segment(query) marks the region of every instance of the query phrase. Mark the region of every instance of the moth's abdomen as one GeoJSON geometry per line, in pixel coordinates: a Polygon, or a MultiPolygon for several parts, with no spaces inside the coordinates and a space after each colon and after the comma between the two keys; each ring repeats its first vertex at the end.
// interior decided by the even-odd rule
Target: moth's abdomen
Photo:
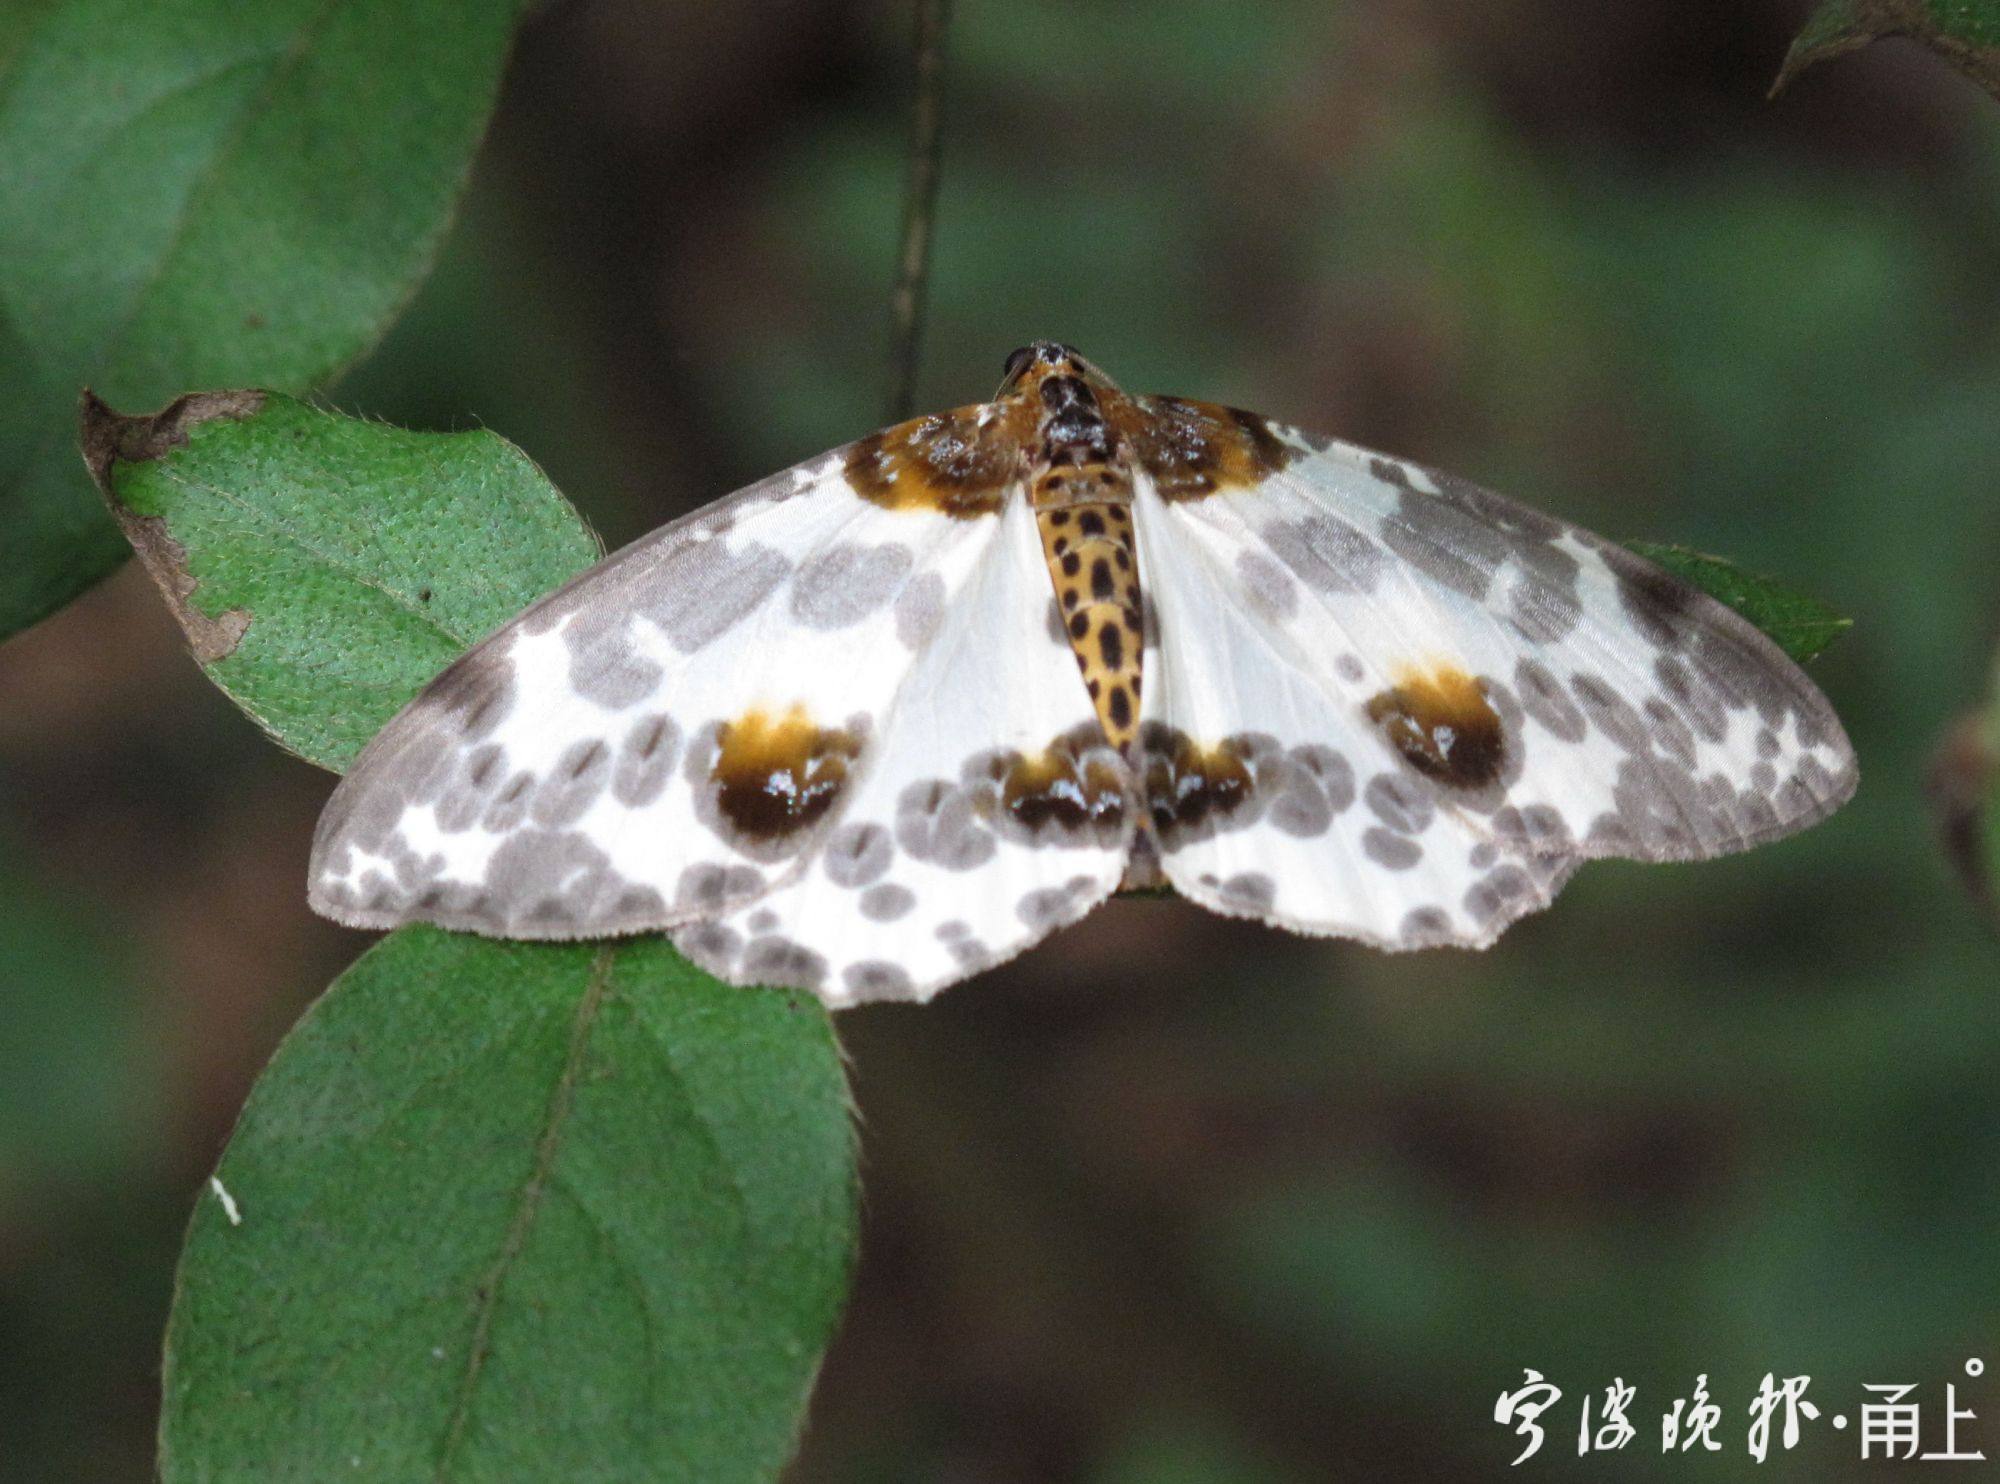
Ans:
{"type": "Polygon", "coordinates": [[[1104,732],[1113,745],[1130,752],[1138,732],[1143,654],[1140,588],[1130,507],[1126,503],[1098,502],[1038,509],[1037,518],[1062,620],[1104,732]]]}

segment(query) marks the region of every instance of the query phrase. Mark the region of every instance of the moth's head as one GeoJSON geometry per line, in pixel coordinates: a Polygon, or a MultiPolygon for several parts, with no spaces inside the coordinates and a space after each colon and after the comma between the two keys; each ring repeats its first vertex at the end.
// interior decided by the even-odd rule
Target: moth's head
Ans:
{"type": "Polygon", "coordinates": [[[1099,390],[1115,390],[1115,384],[1070,346],[1051,340],[1040,340],[1014,350],[1005,360],[1002,380],[995,400],[1017,395],[1034,395],[1042,382],[1054,377],[1066,377],[1079,379],[1099,390]]]}

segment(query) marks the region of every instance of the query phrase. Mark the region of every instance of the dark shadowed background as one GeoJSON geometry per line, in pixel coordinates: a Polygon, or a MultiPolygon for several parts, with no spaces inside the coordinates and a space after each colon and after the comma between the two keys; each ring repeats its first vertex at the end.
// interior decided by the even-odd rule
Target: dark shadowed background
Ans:
{"type": "MultiPolygon", "coordinates": [[[[1534,1472],[1596,1478],[1743,1477],[1746,1404],[1763,1373],[1808,1374],[1824,1413],[1856,1413],[1866,1383],[1921,1382],[1928,1447],[1941,1446],[1943,1384],[1988,1417],[1960,1431],[2000,1459],[2000,1370],[1968,1380],[1968,1356],[2000,1368],[2000,956],[1940,864],[1920,786],[1927,753],[1982,687],[2000,619],[2000,108],[1929,56],[1896,43],[1827,65],[1771,103],[1764,94],[1810,5],[1789,0],[1359,0],[1285,5],[1228,0],[959,0],[923,407],[987,396],[1010,347],[1039,336],[1069,339],[1128,386],[1226,401],[1454,469],[1614,536],[1687,543],[1784,576],[1856,618],[1854,632],[1814,667],[1861,750],[1861,795],[1824,827],[1733,861],[1674,868],[1597,864],[1490,953],[1389,956],[1225,922],[1179,903],[1125,901],[927,1008],[879,1007],[841,1017],[863,1124],[864,1232],[857,1284],[790,1477],[793,1481],[1082,1480],[1095,1484],[1501,1477],[1518,1447],[1491,1410],[1531,1365],[1565,1390],[1534,1472]],[[1577,1399],[1618,1376],[1637,1386],[1639,1437],[1618,1459],[1575,1458],[1577,1399]],[[1658,1417],[1702,1375],[1724,1412],[1721,1457],[1661,1459],[1658,1417]]],[[[882,421],[885,313],[905,151],[909,17],[903,5],[603,0],[550,5],[526,27],[464,217],[410,313],[332,401],[413,427],[490,426],[524,446],[613,543],[882,421]]],[[[0,1480],[149,1479],[160,1339],[181,1227],[251,1081],[289,1023],[368,940],[307,914],[305,847],[332,778],[280,754],[199,675],[146,576],[134,568],[0,650],[0,1480]]],[[[1873,1477],[1824,1417],[1779,1476],[1873,1477]]]]}

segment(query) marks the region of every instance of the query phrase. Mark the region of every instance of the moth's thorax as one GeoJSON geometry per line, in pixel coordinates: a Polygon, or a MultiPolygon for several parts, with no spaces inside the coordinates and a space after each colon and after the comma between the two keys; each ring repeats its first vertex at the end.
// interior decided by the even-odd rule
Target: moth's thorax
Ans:
{"type": "Polygon", "coordinates": [[[1031,469],[1031,495],[1037,511],[1094,503],[1129,503],[1132,495],[1130,448],[1106,414],[1098,394],[1082,376],[1059,372],[1042,378],[1035,392],[1039,416],[1031,469]]]}
{"type": "Polygon", "coordinates": [[[870,504],[896,511],[930,511],[972,522],[998,514],[1008,499],[1023,491],[1037,511],[1087,503],[1128,503],[1141,471],[1162,501],[1171,504],[1254,487],[1289,464],[1300,451],[1253,413],[1170,397],[1129,395],[1067,346],[1043,340],[1010,355],[1004,380],[991,401],[917,417],[856,441],[842,463],[847,487],[870,504]]]}

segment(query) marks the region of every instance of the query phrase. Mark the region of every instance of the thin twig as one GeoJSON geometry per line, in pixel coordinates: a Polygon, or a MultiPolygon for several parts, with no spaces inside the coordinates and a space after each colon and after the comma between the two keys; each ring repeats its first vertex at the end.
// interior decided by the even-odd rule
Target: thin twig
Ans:
{"type": "Polygon", "coordinates": [[[944,49],[951,0],[918,0],[914,44],[915,98],[908,179],[896,281],[890,298],[891,334],[888,422],[901,421],[912,414],[923,330],[940,169],[944,49]]]}

